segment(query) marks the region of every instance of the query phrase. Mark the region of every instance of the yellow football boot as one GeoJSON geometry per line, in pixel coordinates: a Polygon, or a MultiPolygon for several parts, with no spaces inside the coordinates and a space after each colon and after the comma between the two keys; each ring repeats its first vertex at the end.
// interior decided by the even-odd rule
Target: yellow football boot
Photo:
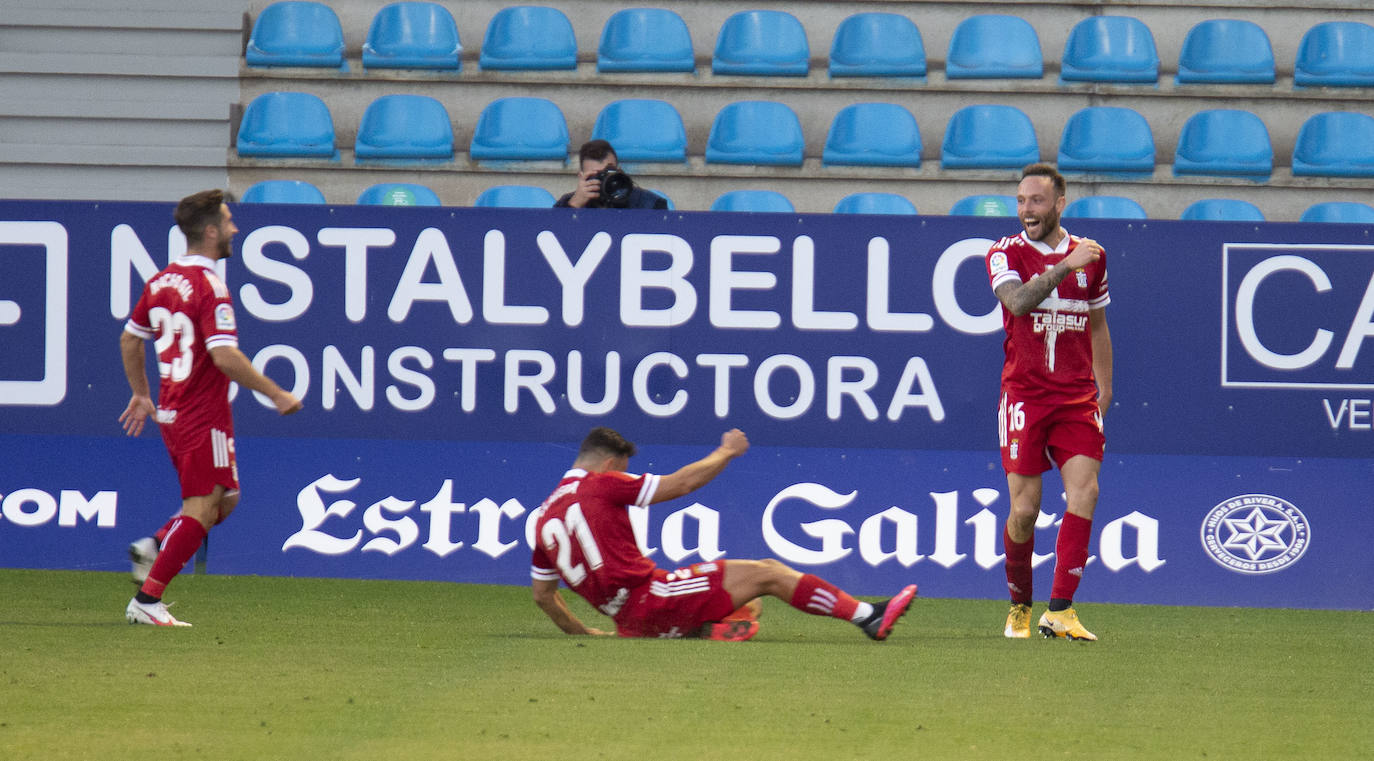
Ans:
{"type": "Polygon", "coordinates": [[[1074,609],[1071,607],[1062,611],[1047,611],[1040,617],[1038,626],[1040,633],[1047,638],[1066,638],[1073,640],[1096,641],[1097,636],[1085,629],[1080,622],[1074,609]]]}
{"type": "Polygon", "coordinates": [[[1029,638],[1031,634],[1031,605],[1012,603],[1006,621],[1004,636],[1008,638],[1029,638]]]}

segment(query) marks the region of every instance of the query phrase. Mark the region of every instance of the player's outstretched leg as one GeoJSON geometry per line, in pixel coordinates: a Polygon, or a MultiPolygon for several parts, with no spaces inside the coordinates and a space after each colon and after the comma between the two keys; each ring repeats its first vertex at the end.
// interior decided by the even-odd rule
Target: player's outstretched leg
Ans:
{"type": "Polygon", "coordinates": [[[911,584],[902,589],[897,595],[882,603],[875,604],[873,613],[866,619],[861,622],[856,622],[868,637],[877,641],[882,641],[887,638],[900,617],[906,613],[917,593],[917,585],[911,584]]]}

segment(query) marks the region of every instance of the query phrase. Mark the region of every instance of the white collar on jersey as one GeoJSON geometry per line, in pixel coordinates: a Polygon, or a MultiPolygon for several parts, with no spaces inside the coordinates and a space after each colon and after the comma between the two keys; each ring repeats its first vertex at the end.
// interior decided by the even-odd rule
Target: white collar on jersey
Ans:
{"type": "Polygon", "coordinates": [[[1067,248],[1072,239],[1071,233],[1061,225],[1060,229],[1064,232],[1064,236],[1057,247],[1052,248],[1043,242],[1030,239],[1024,231],[1019,235],[1024,241],[1042,253],[1048,254],[1053,253],[1067,253],[1067,248]]]}
{"type": "Polygon", "coordinates": [[[215,269],[216,265],[215,260],[201,254],[187,253],[178,259],[176,263],[185,266],[198,266],[209,269],[215,269]]]}

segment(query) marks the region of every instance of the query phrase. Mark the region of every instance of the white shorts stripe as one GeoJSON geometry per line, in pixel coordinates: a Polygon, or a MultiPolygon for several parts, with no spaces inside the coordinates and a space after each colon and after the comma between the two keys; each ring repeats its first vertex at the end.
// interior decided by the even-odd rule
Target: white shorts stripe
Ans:
{"type": "Polygon", "coordinates": [[[696,594],[709,591],[711,587],[709,578],[695,578],[664,583],[657,581],[652,582],[650,591],[653,596],[663,598],[696,594]]]}
{"type": "Polygon", "coordinates": [[[225,432],[212,428],[211,432],[213,456],[213,465],[217,468],[225,468],[229,467],[229,449],[228,438],[225,432]]]}

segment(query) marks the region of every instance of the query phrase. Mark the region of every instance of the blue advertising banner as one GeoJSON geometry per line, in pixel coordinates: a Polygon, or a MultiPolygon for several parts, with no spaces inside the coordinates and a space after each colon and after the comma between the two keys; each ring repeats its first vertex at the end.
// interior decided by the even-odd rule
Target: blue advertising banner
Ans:
{"type": "MultiPolygon", "coordinates": [[[[589,427],[611,425],[640,445],[633,469],[665,474],[709,451],[731,426],[748,432],[753,449],[700,493],[635,514],[644,547],[664,567],[724,557],[776,557],[863,594],[881,594],[914,580],[929,597],[1003,598],[1000,546],[1008,494],[995,447],[1002,318],[981,261],[991,242],[1019,230],[1006,218],[236,205],[236,254],[221,271],[236,301],[241,349],[264,371],[305,401],[304,413],[285,419],[250,391],[234,401],[242,504],[210,537],[209,572],[527,584],[530,515],[557,482],[589,427]]],[[[1115,348],[1114,403],[1106,418],[1108,449],[1082,601],[1374,609],[1373,562],[1356,540],[1374,530],[1374,248],[1363,225],[1071,220],[1065,226],[1105,244],[1113,300],[1106,310],[1115,348]]],[[[124,439],[116,419],[128,399],[116,340],[145,280],[186,248],[167,204],[0,201],[0,566],[120,569],[124,545],[156,528],[180,505],[176,479],[156,434],[124,439]]],[[[1037,538],[1037,585],[1046,592],[1063,500],[1051,474],[1037,538]]]]}

